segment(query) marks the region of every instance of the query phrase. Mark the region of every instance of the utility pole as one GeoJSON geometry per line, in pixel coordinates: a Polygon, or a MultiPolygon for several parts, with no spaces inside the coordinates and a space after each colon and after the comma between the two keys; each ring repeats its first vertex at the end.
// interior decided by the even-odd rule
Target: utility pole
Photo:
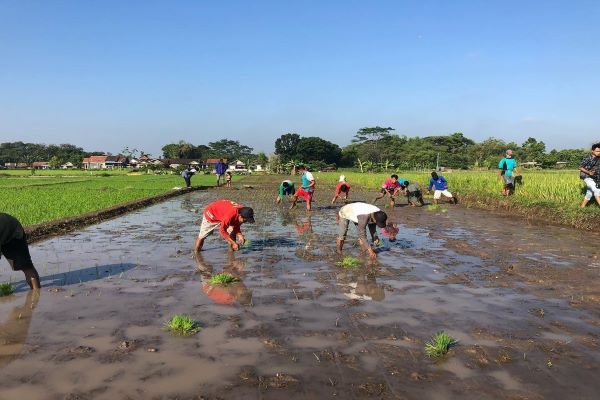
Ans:
{"type": "Polygon", "coordinates": [[[436,171],[440,171],[439,162],[440,153],[438,151],[437,156],[436,167],[436,171]]]}

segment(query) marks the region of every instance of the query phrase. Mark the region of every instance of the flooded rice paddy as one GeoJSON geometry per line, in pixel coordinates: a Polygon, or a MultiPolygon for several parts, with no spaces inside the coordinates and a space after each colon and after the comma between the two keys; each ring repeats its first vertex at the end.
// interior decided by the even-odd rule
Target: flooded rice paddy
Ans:
{"type": "MultiPolygon", "coordinates": [[[[238,188],[193,192],[145,209],[30,247],[44,287],[40,293],[27,292],[21,274],[14,274],[3,260],[0,281],[12,280],[17,287],[17,294],[0,299],[0,399],[319,399],[323,398],[442,399],[597,399],[600,373],[600,264],[597,235],[554,226],[528,224],[525,220],[449,205],[435,211],[402,206],[385,210],[401,229],[395,243],[385,239],[376,263],[361,254],[355,242],[357,232],[351,226],[344,254],[359,258],[361,266],[349,269],[338,265],[342,257],[335,252],[336,208],[329,205],[333,188],[318,187],[314,210],[309,214],[302,203],[291,213],[275,205],[277,183],[271,177],[242,182],[238,188]],[[250,243],[237,253],[230,252],[217,234],[208,239],[198,261],[191,254],[203,206],[216,198],[229,198],[255,208],[256,224],[241,227],[250,243]],[[171,315],[186,313],[201,323],[202,330],[190,338],[173,337],[162,328],[171,315]],[[460,341],[443,359],[436,361],[425,357],[424,342],[441,329],[460,341]],[[240,281],[225,288],[209,284],[210,275],[225,271],[237,277],[240,281]]],[[[373,193],[351,192],[353,200],[372,200],[373,193]]]]}

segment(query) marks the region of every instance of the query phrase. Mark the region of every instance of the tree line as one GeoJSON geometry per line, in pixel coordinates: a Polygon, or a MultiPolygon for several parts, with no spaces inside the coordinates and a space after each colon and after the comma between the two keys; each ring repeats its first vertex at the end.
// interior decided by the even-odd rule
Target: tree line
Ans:
{"type": "Polygon", "coordinates": [[[522,145],[491,137],[478,143],[459,132],[448,135],[419,137],[410,137],[394,134],[392,127],[374,126],[359,129],[353,137],[351,144],[342,148],[335,144],[317,137],[302,137],[295,133],[286,133],[275,141],[275,153],[278,157],[278,162],[284,165],[291,163],[305,163],[314,168],[321,169],[329,165],[340,167],[357,167],[364,171],[386,170],[390,168],[406,170],[415,169],[432,169],[437,166],[458,169],[481,168],[495,168],[506,149],[512,149],[519,163],[532,162],[538,167],[549,168],[560,166],[572,168],[578,166],[582,158],[590,152],[586,149],[570,149],[546,151],[546,144],[530,136],[522,145]]]}
{"type": "Polygon", "coordinates": [[[84,157],[88,157],[92,155],[103,155],[105,152],[86,152],[80,147],[70,144],[58,144],[60,145],[50,144],[25,143],[20,142],[12,142],[0,143],[0,164],[3,165],[7,163],[24,164],[30,165],[34,162],[39,161],[44,161],[49,162],[52,168],[56,168],[65,163],[70,162],[76,167],[80,166],[84,157]]]}

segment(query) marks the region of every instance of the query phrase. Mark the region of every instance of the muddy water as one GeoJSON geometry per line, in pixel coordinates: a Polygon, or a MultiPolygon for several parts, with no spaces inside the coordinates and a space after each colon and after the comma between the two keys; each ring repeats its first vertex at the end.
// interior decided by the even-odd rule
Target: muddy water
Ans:
{"type": "MultiPolygon", "coordinates": [[[[192,193],[30,248],[45,287],[39,296],[26,291],[20,275],[1,268],[0,280],[13,280],[20,291],[0,301],[0,399],[45,399],[330,398],[516,399],[568,398],[595,399],[598,393],[600,316],[598,237],[564,228],[539,225],[458,206],[435,211],[401,206],[387,212],[401,227],[396,242],[386,241],[375,263],[367,259],[350,239],[344,253],[358,257],[362,266],[349,270],[337,265],[340,260],[334,249],[336,209],[329,206],[330,187],[317,192],[315,210],[309,214],[301,206],[291,212],[274,206],[276,184],[265,179],[243,182],[253,187],[192,193]],[[225,197],[254,206],[257,223],[242,227],[251,243],[234,255],[216,235],[207,240],[201,260],[190,257],[200,211],[210,200],[225,197]],[[442,361],[427,359],[422,348],[428,337],[442,328],[460,341],[442,361]],[[172,337],[161,326],[175,313],[188,313],[201,323],[203,330],[191,338],[172,337]],[[233,273],[241,282],[225,288],[209,285],[210,274],[223,271],[233,273]]],[[[370,200],[373,194],[353,192],[355,200],[370,200]]]]}

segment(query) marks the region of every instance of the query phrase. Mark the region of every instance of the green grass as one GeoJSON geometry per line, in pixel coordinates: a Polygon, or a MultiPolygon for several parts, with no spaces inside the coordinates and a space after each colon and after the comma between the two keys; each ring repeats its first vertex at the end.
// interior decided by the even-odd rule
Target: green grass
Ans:
{"type": "MultiPolygon", "coordinates": [[[[449,184],[449,190],[458,197],[461,203],[472,205],[483,208],[521,208],[526,212],[533,209],[540,211],[543,216],[552,219],[552,221],[579,226],[593,227],[596,222],[600,221],[600,207],[596,204],[591,204],[583,210],[578,207],[583,199],[582,191],[583,186],[577,171],[571,170],[526,170],[520,169],[520,173],[523,178],[523,185],[517,185],[515,194],[507,198],[501,195],[502,184],[495,170],[485,171],[458,171],[441,173],[447,180],[449,184]]],[[[381,173],[339,172],[332,173],[314,173],[318,184],[325,184],[333,185],[337,182],[339,175],[343,173],[350,184],[368,189],[373,191],[373,197],[383,181],[393,173],[397,173],[399,177],[420,184],[425,196],[431,199],[426,193],[430,176],[430,172],[418,172],[408,171],[381,173]]]]}
{"type": "Polygon", "coordinates": [[[190,336],[195,334],[199,332],[201,328],[198,323],[189,316],[182,314],[173,316],[167,323],[166,321],[164,328],[172,333],[176,335],[183,336],[190,336]]]}
{"type": "Polygon", "coordinates": [[[210,283],[214,285],[225,285],[238,281],[238,279],[232,275],[228,273],[218,273],[220,274],[213,275],[210,280],[210,283]]]}
{"type": "Polygon", "coordinates": [[[13,294],[15,289],[13,285],[10,283],[0,283],[0,297],[7,296],[13,294]]]}
{"type": "Polygon", "coordinates": [[[360,265],[360,261],[356,258],[351,256],[345,256],[342,261],[336,263],[339,265],[345,268],[353,269],[358,267],[360,265]]]}
{"type": "MultiPolygon", "coordinates": [[[[77,172],[78,176],[52,176],[46,177],[37,175],[33,176],[0,176],[0,189],[3,193],[0,203],[0,211],[13,215],[26,226],[79,215],[88,212],[94,211],[135,200],[168,192],[175,187],[185,187],[184,179],[177,175],[131,174],[119,174],[108,176],[90,175],[84,171],[65,171],[69,173],[77,172]]],[[[211,175],[197,175],[192,178],[192,185],[197,186],[201,185],[214,186],[215,178],[211,175]]]]}
{"type": "Polygon", "coordinates": [[[457,341],[449,335],[443,331],[437,333],[432,337],[430,341],[425,344],[425,352],[428,357],[433,358],[437,358],[447,353],[449,348],[457,343],[457,341]]]}

